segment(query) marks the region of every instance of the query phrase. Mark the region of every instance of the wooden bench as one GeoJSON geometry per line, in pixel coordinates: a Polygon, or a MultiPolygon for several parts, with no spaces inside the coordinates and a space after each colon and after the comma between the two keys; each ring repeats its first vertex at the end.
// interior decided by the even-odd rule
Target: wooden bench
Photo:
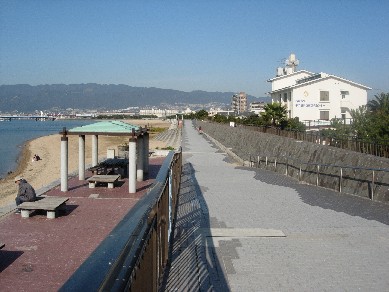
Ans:
{"type": "Polygon", "coordinates": [[[23,218],[27,218],[31,215],[29,211],[34,210],[43,210],[47,211],[47,217],[48,219],[52,219],[56,218],[56,211],[64,207],[69,199],[70,198],[62,197],[43,197],[43,198],[33,202],[25,202],[19,205],[18,207],[21,211],[21,217],[23,218]]]}
{"type": "Polygon", "coordinates": [[[101,183],[108,183],[108,188],[114,188],[114,184],[120,177],[120,175],[95,175],[87,179],[88,183],[89,181],[89,188],[95,188],[96,183],[100,182],[101,183]]]}

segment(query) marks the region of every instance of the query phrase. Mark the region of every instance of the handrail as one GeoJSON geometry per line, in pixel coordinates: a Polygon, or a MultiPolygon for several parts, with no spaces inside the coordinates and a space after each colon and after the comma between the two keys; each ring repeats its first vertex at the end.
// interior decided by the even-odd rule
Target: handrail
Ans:
{"type": "Polygon", "coordinates": [[[163,163],[155,181],[146,195],[138,201],[136,205],[130,210],[111,232],[75,272],[61,288],[60,291],[109,291],[138,290],[140,286],[143,291],[157,291],[158,287],[168,260],[169,241],[172,229],[172,222],[175,217],[176,204],[181,176],[182,164],[182,154],[181,149],[177,152],[170,151],[163,163]]]}
{"type": "Polygon", "coordinates": [[[291,130],[282,130],[279,128],[265,126],[243,125],[239,125],[239,127],[250,130],[285,137],[293,139],[305,141],[344,149],[361,153],[370,154],[375,156],[389,158],[389,140],[382,141],[385,143],[378,143],[355,138],[345,139],[336,138],[324,135],[320,132],[314,132],[316,133],[306,131],[302,132],[291,130]]]}
{"type": "Polygon", "coordinates": [[[258,168],[261,161],[260,158],[264,157],[266,166],[269,164],[269,158],[274,158],[274,165],[277,170],[277,163],[280,164],[280,158],[286,160],[285,165],[285,175],[288,176],[288,166],[298,167],[297,166],[289,164],[290,161],[298,162],[297,165],[299,165],[299,171],[298,178],[300,182],[302,179],[302,165],[312,166],[316,166],[316,185],[320,186],[319,182],[320,168],[323,167],[330,167],[339,168],[339,180],[338,191],[342,193],[343,169],[361,170],[368,171],[372,171],[372,177],[371,182],[370,199],[374,201],[374,186],[378,183],[375,178],[377,178],[376,173],[380,171],[389,173],[389,169],[383,168],[378,168],[366,167],[343,165],[333,164],[329,164],[310,162],[302,162],[292,157],[284,155],[280,156],[276,156],[258,155],[253,155],[253,157],[257,157],[257,160],[251,158],[253,154],[249,153],[249,166],[252,167],[257,163],[258,168]]]}

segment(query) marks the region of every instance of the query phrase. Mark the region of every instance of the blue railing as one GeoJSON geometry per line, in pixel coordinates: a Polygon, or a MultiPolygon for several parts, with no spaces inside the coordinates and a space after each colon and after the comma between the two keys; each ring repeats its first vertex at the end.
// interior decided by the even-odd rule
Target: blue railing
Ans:
{"type": "Polygon", "coordinates": [[[171,151],[164,161],[155,181],[149,191],[125,216],[113,230],[67,281],[59,291],[152,291],[157,291],[168,261],[168,255],[172,226],[175,216],[177,198],[181,178],[182,162],[182,154],[180,149],[178,152],[171,151]]]}

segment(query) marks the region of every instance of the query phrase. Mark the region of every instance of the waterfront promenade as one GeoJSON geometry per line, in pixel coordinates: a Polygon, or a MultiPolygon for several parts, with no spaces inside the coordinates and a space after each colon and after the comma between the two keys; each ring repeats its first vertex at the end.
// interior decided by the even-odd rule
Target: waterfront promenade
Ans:
{"type": "Polygon", "coordinates": [[[370,201],[366,199],[300,183],[292,178],[268,171],[239,166],[203,135],[199,134],[190,122],[186,122],[183,134],[183,174],[170,268],[164,282],[162,291],[385,291],[389,291],[389,205],[370,201]]]}

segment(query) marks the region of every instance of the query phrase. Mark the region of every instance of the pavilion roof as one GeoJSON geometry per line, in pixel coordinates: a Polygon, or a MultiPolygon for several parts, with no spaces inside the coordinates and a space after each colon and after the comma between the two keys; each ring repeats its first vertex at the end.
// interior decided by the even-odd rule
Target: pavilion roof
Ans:
{"type": "Polygon", "coordinates": [[[142,129],[141,127],[120,121],[104,121],[91,124],[73,128],[66,131],[66,134],[73,135],[101,135],[122,136],[129,136],[133,134],[137,135],[141,133],[142,129]]]}

